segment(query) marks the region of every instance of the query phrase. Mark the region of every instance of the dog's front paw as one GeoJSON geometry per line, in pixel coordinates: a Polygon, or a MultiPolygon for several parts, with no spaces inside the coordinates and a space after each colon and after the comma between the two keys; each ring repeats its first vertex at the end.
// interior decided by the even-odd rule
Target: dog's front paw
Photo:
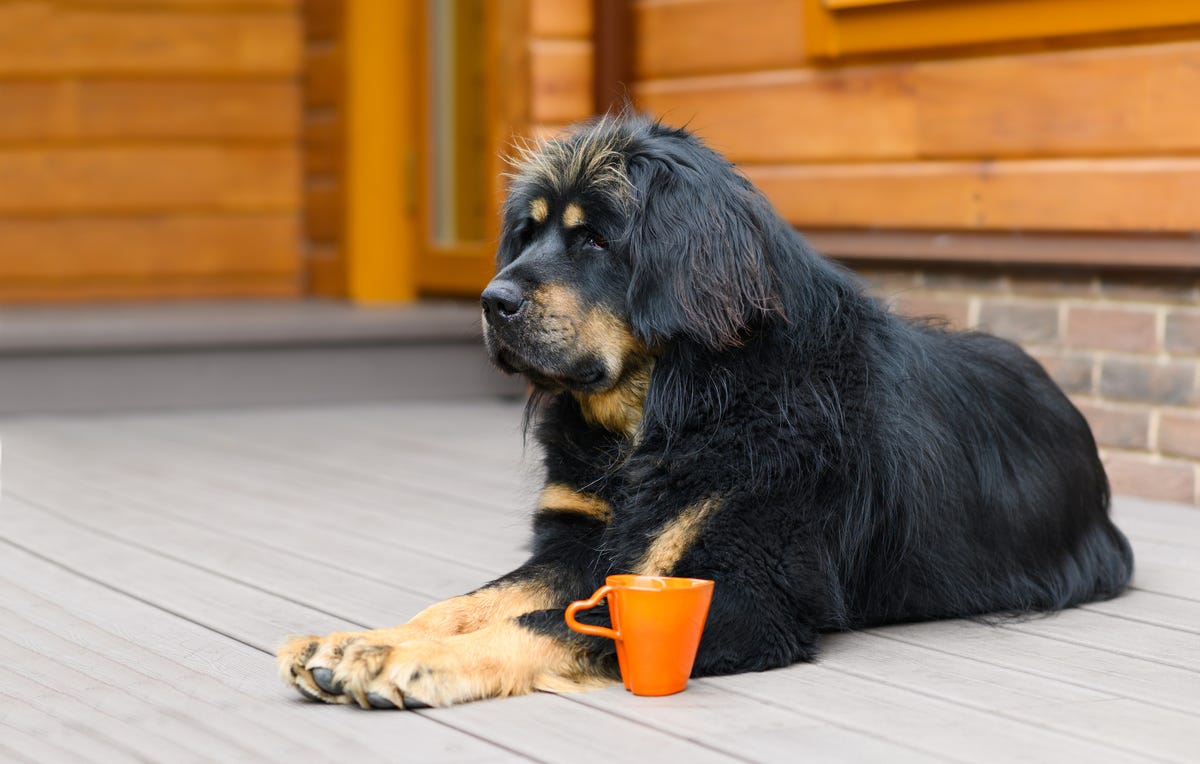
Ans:
{"type": "Polygon", "coordinates": [[[336,688],[363,708],[426,708],[432,705],[449,705],[469,698],[459,695],[441,693],[430,681],[435,675],[444,681],[452,675],[444,655],[445,648],[437,641],[412,641],[395,644],[383,644],[372,642],[360,642],[348,645],[337,667],[330,678],[336,688]],[[426,696],[435,698],[437,702],[432,703],[425,700],[426,696]],[[421,684],[426,685],[422,695],[421,684]]]}
{"type": "Polygon", "coordinates": [[[277,652],[276,663],[281,676],[286,683],[294,687],[306,698],[332,703],[350,704],[356,700],[344,692],[342,684],[335,678],[335,671],[342,664],[347,648],[361,644],[382,648],[403,641],[403,636],[394,629],[383,629],[374,631],[338,632],[324,637],[310,636],[292,637],[277,652]]]}
{"type": "Polygon", "coordinates": [[[473,700],[529,693],[537,689],[568,691],[609,684],[611,677],[591,664],[581,651],[549,636],[531,632],[510,621],[467,634],[435,638],[403,628],[366,632],[338,633],[322,639],[310,637],[292,639],[280,652],[278,662],[282,676],[305,696],[333,703],[355,703],[364,708],[418,708],[446,706],[473,700]]]}

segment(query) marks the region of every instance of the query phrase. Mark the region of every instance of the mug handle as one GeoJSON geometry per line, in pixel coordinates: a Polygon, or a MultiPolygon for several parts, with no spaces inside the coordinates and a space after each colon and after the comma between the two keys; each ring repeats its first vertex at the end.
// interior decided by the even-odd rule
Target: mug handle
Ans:
{"type": "Polygon", "coordinates": [[[574,601],[566,608],[565,619],[569,628],[577,632],[588,635],[608,638],[616,640],[621,639],[620,634],[609,628],[580,623],[576,620],[575,616],[579,611],[594,608],[614,590],[614,586],[606,585],[600,588],[587,600],[574,601]]]}

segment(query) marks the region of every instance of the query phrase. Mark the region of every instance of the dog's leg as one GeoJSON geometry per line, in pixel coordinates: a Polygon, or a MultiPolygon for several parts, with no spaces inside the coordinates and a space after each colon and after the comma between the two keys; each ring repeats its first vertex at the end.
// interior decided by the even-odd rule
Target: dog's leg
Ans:
{"type": "Polygon", "coordinates": [[[607,504],[596,495],[573,488],[552,470],[556,478],[546,485],[534,517],[535,539],[533,555],[526,565],[475,592],[434,604],[405,624],[393,628],[292,638],[278,651],[277,666],[283,679],[308,698],[334,703],[370,703],[369,695],[377,689],[387,689],[375,702],[386,705],[404,696],[405,690],[423,702],[441,704],[552,687],[564,689],[595,684],[600,674],[577,640],[549,635],[522,626],[514,619],[529,613],[556,608],[560,622],[566,603],[589,595],[596,585],[594,560],[611,513],[607,504]],[[412,679],[420,665],[437,668],[431,674],[412,679]],[[412,667],[406,679],[398,667],[412,667]]]}
{"type": "Polygon", "coordinates": [[[414,640],[433,640],[474,632],[492,623],[551,606],[555,596],[551,587],[527,570],[521,569],[499,581],[474,592],[437,603],[427,608],[404,625],[391,628],[352,632],[338,632],[324,637],[308,636],[291,638],[277,653],[277,664],[282,678],[306,696],[336,703],[351,702],[334,677],[335,670],[343,660],[348,649],[354,646],[359,654],[377,653],[414,640]]]}
{"type": "MultiPolygon", "coordinates": [[[[450,636],[396,640],[370,638],[348,644],[335,664],[328,680],[338,692],[336,702],[354,702],[365,708],[414,708],[451,705],[472,700],[522,694],[536,690],[569,691],[604,685],[616,680],[611,667],[592,658],[592,653],[578,640],[562,639],[526,626],[517,619],[504,619],[470,632],[450,636]]],[[[558,619],[562,618],[562,610],[553,610],[558,619]]]]}
{"type": "Polygon", "coordinates": [[[617,680],[610,642],[582,637],[565,629],[562,605],[576,595],[563,594],[544,577],[553,572],[561,580],[573,576],[564,568],[552,572],[543,567],[526,567],[479,591],[433,605],[407,623],[394,628],[293,638],[278,652],[277,662],[282,678],[308,698],[343,704],[355,702],[364,707],[421,707],[544,690],[567,691],[597,686],[617,680]],[[563,629],[544,628],[540,624],[556,621],[563,629]]]}
{"type": "MultiPolygon", "coordinates": [[[[656,509],[668,518],[648,534],[641,529],[623,545],[627,556],[618,563],[627,571],[641,575],[693,577],[717,581],[692,676],[702,676],[764,670],[814,658],[816,653],[819,628],[838,624],[839,605],[830,598],[837,588],[818,534],[802,534],[789,538],[761,533],[755,538],[753,547],[730,554],[729,537],[753,513],[771,512],[772,506],[770,499],[726,490],[669,510],[659,502],[656,509]]],[[[646,496],[672,496],[672,491],[649,485],[646,496]]],[[[648,516],[656,507],[648,505],[639,510],[648,516]]],[[[558,625],[548,622],[542,627],[552,631],[558,625]]]]}

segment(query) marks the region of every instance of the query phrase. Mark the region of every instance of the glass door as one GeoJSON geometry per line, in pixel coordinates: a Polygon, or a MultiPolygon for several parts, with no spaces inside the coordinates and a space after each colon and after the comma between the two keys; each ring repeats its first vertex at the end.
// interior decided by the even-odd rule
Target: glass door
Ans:
{"type": "Polygon", "coordinates": [[[422,103],[422,149],[417,168],[423,242],[417,265],[418,288],[422,293],[472,296],[478,293],[491,277],[497,228],[496,213],[499,196],[500,153],[505,148],[496,138],[494,110],[496,81],[488,31],[500,4],[476,0],[427,0],[423,5],[424,68],[422,103]]]}

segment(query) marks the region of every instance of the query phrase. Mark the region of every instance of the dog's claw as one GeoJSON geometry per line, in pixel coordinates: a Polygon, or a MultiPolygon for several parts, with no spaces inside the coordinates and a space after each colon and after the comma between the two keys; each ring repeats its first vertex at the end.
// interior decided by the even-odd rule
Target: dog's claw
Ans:
{"type": "Polygon", "coordinates": [[[372,708],[381,709],[393,709],[397,707],[391,700],[377,693],[367,693],[366,698],[368,703],[372,708]]]}
{"type": "Polygon", "coordinates": [[[320,689],[332,695],[338,695],[342,694],[343,690],[342,686],[334,682],[333,677],[333,670],[326,668],[318,667],[311,669],[310,673],[314,681],[320,689]]]}
{"type": "Polygon", "coordinates": [[[404,708],[410,710],[414,710],[431,708],[431,706],[417,698],[406,694],[402,699],[404,708]]]}
{"type": "Polygon", "coordinates": [[[296,685],[296,688],[301,695],[306,699],[312,701],[319,701],[322,699],[300,685],[296,685]]]}

